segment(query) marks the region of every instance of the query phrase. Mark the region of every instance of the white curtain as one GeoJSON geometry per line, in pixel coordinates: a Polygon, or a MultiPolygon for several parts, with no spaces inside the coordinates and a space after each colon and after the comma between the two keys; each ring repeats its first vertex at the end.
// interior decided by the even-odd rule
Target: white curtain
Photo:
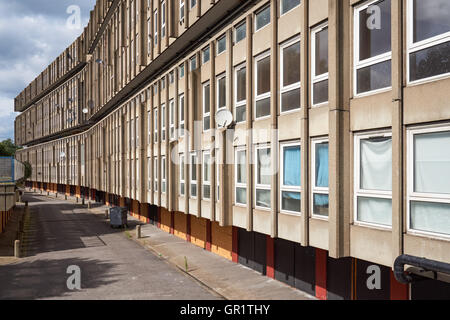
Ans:
{"type": "Polygon", "coordinates": [[[392,224],[392,200],[390,199],[379,198],[363,197],[358,197],[357,201],[358,211],[358,221],[362,222],[378,224],[389,226],[393,225],[392,224]]]}
{"type": "Polygon", "coordinates": [[[423,202],[411,201],[410,227],[412,229],[430,232],[440,233],[450,235],[450,204],[440,203],[423,202]]]}
{"type": "Polygon", "coordinates": [[[429,193],[441,193],[450,194],[450,132],[440,132],[438,133],[434,133],[415,135],[414,142],[414,189],[416,192],[429,193]]]}
{"type": "Polygon", "coordinates": [[[361,140],[360,157],[360,188],[366,190],[371,190],[392,191],[392,142],[391,138],[378,138],[376,139],[369,139],[361,140]]]}

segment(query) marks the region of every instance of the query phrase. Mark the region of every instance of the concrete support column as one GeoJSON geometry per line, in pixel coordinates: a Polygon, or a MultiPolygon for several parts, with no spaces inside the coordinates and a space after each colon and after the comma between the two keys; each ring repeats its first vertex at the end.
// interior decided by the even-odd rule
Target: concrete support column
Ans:
{"type": "Polygon", "coordinates": [[[248,188],[247,193],[247,207],[246,226],[246,230],[250,232],[253,231],[253,191],[252,193],[254,183],[253,182],[253,140],[252,132],[253,124],[253,82],[253,46],[252,31],[253,29],[252,14],[248,14],[246,18],[247,47],[246,72],[246,82],[247,86],[246,91],[246,99],[247,103],[246,110],[246,128],[247,132],[246,151],[246,161],[247,183],[248,188]]]}

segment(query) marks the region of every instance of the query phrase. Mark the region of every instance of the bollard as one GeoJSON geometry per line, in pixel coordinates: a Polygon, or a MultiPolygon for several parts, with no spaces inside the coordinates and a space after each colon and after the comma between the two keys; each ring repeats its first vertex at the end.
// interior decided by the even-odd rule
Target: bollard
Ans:
{"type": "Polygon", "coordinates": [[[78,203],[78,199],[79,200],[77,196],[76,198],[76,203],[78,203]]]}
{"type": "Polygon", "coordinates": [[[136,238],[139,239],[141,238],[141,225],[137,225],[136,230],[136,238]]]}
{"type": "Polygon", "coordinates": [[[14,245],[14,255],[16,258],[20,258],[20,240],[15,240],[14,245]]]}
{"type": "Polygon", "coordinates": [[[65,200],[67,200],[67,194],[65,194],[65,200]]]}
{"type": "Polygon", "coordinates": [[[107,208],[105,211],[105,216],[107,220],[109,215],[109,211],[107,208]]]}
{"type": "Polygon", "coordinates": [[[82,205],[85,205],[85,200],[86,199],[82,198],[82,205]]]}

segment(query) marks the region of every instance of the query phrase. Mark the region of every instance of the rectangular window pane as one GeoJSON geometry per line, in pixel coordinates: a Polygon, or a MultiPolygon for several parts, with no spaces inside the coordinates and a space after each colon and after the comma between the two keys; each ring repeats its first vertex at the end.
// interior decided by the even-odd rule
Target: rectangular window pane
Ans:
{"type": "Polygon", "coordinates": [[[313,207],[313,212],[315,215],[324,216],[328,216],[329,204],[329,196],[326,194],[314,194],[313,197],[313,202],[314,200],[313,207]]]}
{"type": "Polygon", "coordinates": [[[195,184],[191,184],[191,191],[190,196],[192,197],[196,197],[197,195],[197,185],[195,184]]]}
{"type": "Polygon", "coordinates": [[[196,57],[194,57],[190,59],[190,69],[191,71],[196,69],[197,68],[196,59],[197,61],[196,57]]]}
{"type": "Polygon", "coordinates": [[[389,87],[391,86],[391,60],[383,62],[366,67],[357,70],[357,92],[362,93],[389,87]]]}
{"type": "Polygon", "coordinates": [[[184,183],[180,183],[180,194],[183,195],[185,194],[185,184],[184,183]]]}
{"type": "Polygon", "coordinates": [[[281,3],[281,14],[283,14],[287,12],[300,4],[300,0],[282,0],[281,3]]]}
{"type": "Polygon", "coordinates": [[[297,192],[291,192],[283,191],[281,197],[282,197],[281,202],[281,206],[282,210],[290,211],[295,212],[300,212],[301,210],[301,194],[297,192]]]}
{"type": "Polygon", "coordinates": [[[242,40],[246,38],[246,22],[242,23],[235,28],[235,42],[237,43],[242,40]]]}
{"type": "Polygon", "coordinates": [[[256,189],[256,206],[266,208],[270,208],[270,199],[271,191],[269,190],[256,189]]]}
{"type": "Polygon", "coordinates": [[[203,64],[209,61],[210,59],[210,48],[209,46],[203,50],[203,64]]]}
{"type": "Polygon", "coordinates": [[[313,85],[313,104],[315,105],[327,102],[328,100],[328,79],[324,81],[318,82],[314,84],[313,85]]]}
{"type": "Polygon", "coordinates": [[[204,154],[203,172],[203,181],[208,182],[210,181],[210,168],[211,170],[209,163],[210,165],[210,155],[208,154],[204,154]]]}
{"type": "Polygon", "coordinates": [[[425,202],[411,201],[410,228],[416,230],[439,233],[443,234],[450,235],[450,204],[444,203],[437,203],[425,202]]]}
{"type": "Polygon", "coordinates": [[[256,30],[258,30],[270,23],[270,6],[268,6],[256,14],[256,30]]]}
{"type": "Polygon", "coordinates": [[[245,101],[246,99],[246,68],[242,68],[236,71],[236,101],[238,102],[245,101]]]}
{"type": "Polygon", "coordinates": [[[246,107],[245,105],[243,106],[236,107],[236,121],[237,123],[246,121],[246,107]]]}
{"type": "Polygon", "coordinates": [[[315,145],[315,186],[318,187],[328,188],[329,184],[329,147],[328,143],[319,143],[315,145]]]}
{"type": "Polygon", "coordinates": [[[246,200],[247,196],[247,192],[246,188],[242,188],[238,187],[236,189],[236,203],[242,204],[246,204],[247,202],[246,200]]]}
{"type": "Polygon", "coordinates": [[[300,82],[300,42],[297,42],[283,49],[283,86],[286,86],[300,82]]]}
{"type": "Polygon", "coordinates": [[[384,0],[369,6],[367,9],[360,11],[359,16],[359,57],[360,61],[374,57],[391,51],[391,0],[384,0]],[[373,16],[379,12],[379,19],[374,21],[374,19],[378,18],[378,15],[373,16]],[[375,11],[374,7],[378,8],[375,11]]]}
{"type": "Polygon", "coordinates": [[[443,74],[450,73],[450,42],[446,42],[441,44],[418,51],[410,54],[410,81],[414,81],[436,76],[443,74]]]}
{"type": "Polygon", "coordinates": [[[246,167],[246,151],[238,151],[237,153],[236,166],[237,164],[236,176],[237,174],[236,181],[238,183],[247,184],[246,167]]]}
{"type": "Polygon", "coordinates": [[[294,186],[301,187],[301,155],[300,146],[288,146],[283,148],[283,179],[282,181],[284,186],[294,186]]]}
{"type": "Polygon", "coordinates": [[[450,131],[441,132],[422,134],[418,134],[414,136],[414,192],[431,193],[450,194],[450,147],[450,131]]]}
{"type": "Polygon", "coordinates": [[[204,111],[205,113],[209,113],[210,111],[210,86],[209,84],[204,86],[204,111]]]}
{"type": "Polygon", "coordinates": [[[388,226],[392,226],[392,203],[391,199],[374,198],[364,197],[358,197],[357,202],[357,220],[361,222],[371,223],[384,225],[388,226]]]}
{"type": "Polygon", "coordinates": [[[210,199],[210,185],[203,185],[203,198],[208,199],[210,199]]]}
{"type": "Polygon", "coordinates": [[[442,34],[450,31],[450,21],[449,17],[450,11],[450,2],[447,0],[413,0],[413,41],[417,42],[442,34]]]}
{"type": "Polygon", "coordinates": [[[374,138],[361,140],[360,147],[360,188],[366,190],[373,190],[392,191],[392,139],[389,137],[381,137],[379,138],[374,138]]]}
{"type": "Polygon", "coordinates": [[[227,107],[226,106],[226,79],[227,78],[223,77],[218,80],[218,104],[217,108],[219,109],[227,107]]]}
{"type": "Polygon", "coordinates": [[[270,115],[270,98],[269,98],[257,101],[256,102],[256,118],[258,118],[268,116],[270,115]]]}
{"type": "Polygon", "coordinates": [[[257,95],[260,95],[265,93],[270,92],[270,56],[264,58],[257,61],[257,95]]]}
{"type": "Polygon", "coordinates": [[[224,36],[220,38],[217,41],[217,50],[218,54],[222,53],[223,52],[226,50],[226,36],[224,36]]]}
{"type": "Polygon", "coordinates": [[[281,112],[285,112],[297,109],[301,108],[300,107],[300,88],[285,92],[281,94],[281,112]]]}
{"type": "Polygon", "coordinates": [[[268,148],[264,148],[266,149],[258,149],[257,152],[257,159],[258,163],[257,164],[257,184],[270,185],[271,183],[271,168],[270,153],[270,149],[268,148]]]}
{"type": "Polygon", "coordinates": [[[203,126],[205,127],[203,127],[205,131],[210,129],[210,116],[206,116],[208,117],[204,117],[203,122],[203,126]]]}
{"type": "Polygon", "coordinates": [[[328,73],[328,27],[325,27],[324,29],[316,33],[315,38],[316,36],[315,47],[315,75],[317,76],[323,74],[328,73]]]}

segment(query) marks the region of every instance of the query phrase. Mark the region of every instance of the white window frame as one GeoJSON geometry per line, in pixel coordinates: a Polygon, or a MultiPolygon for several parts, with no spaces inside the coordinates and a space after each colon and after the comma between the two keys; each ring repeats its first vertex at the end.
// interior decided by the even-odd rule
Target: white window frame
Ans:
{"type": "MultiPolygon", "coordinates": [[[[239,183],[237,177],[238,179],[238,153],[243,152],[245,153],[245,158],[247,162],[247,151],[245,146],[241,147],[237,147],[235,150],[235,186],[234,190],[235,194],[235,206],[243,207],[247,207],[247,196],[246,199],[246,203],[241,203],[237,201],[237,190],[238,188],[246,190],[246,194],[248,192],[248,188],[247,183],[239,183]]],[[[246,181],[248,181],[248,177],[246,163],[242,164],[246,167],[246,175],[247,173],[246,181]]]]}
{"type": "Polygon", "coordinates": [[[260,95],[257,94],[258,90],[258,62],[268,57],[269,57],[269,61],[270,65],[272,62],[272,58],[270,54],[270,50],[265,52],[255,57],[254,62],[255,60],[254,70],[255,74],[254,75],[254,111],[254,116],[255,120],[260,120],[269,118],[271,116],[270,111],[268,116],[257,117],[256,114],[257,114],[256,109],[257,102],[261,100],[270,99],[271,97],[271,92],[270,88],[269,91],[260,95]]]}
{"type": "Polygon", "coordinates": [[[153,176],[154,184],[154,189],[153,187],[154,192],[158,192],[158,177],[159,179],[158,170],[158,158],[156,157],[154,157],[153,168],[154,172],[153,176]]]}
{"type": "Polygon", "coordinates": [[[245,39],[246,39],[247,35],[247,31],[246,24],[247,22],[244,18],[244,20],[240,22],[234,26],[234,35],[233,40],[235,45],[236,44],[245,39]],[[246,34],[244,38],[238,41],[237,40],[236,38],[237,32],[236,30],[241,26],[245,26],[246,34]]]}
{"type": "Polygon", "coordinates": [[[258,10],[254,13],[254,27],[255,33],[263,29],[272,23],[271,11],[270,4],[268,4],[264,6],[260,9],[258,10]],[[263,11],[267,9],[268,7],[269,9],[269,22],[265,25],[259,28],[257,26],[257,15],[261,13],[263,11]]]}
{"type": "Polygon", "coordinates": [[[180,163],[180,167],[179,171],[180,179],[180,183],[179,188],[180,196],[185,196],[186,192],[186,188],[185,173],[185,158],[184,153],[182,153],[179,155],[180,163]],[[181,186],[184,185],[184,193],[181,186]]]}
{"type": "Polygon", "coordinates": [[[360,36],[360,21],[359,17],[360,13],[381,0],[372,0],[362,4],[354,8],[354,43],[353,54],[354,58],[353,77],[353,93],[355,97],[361,97],[370,95],[391,90],[392,86],[369,91],[362,93],[357,93],[357,74],[358,70],[378,64],[383,62],[392,61],[392,47],[391,51],[360,61],[359,52],[360,44],[359,40],[360,36]]]}
{"type": "Polygon", "coordinates": [[[166,161],[166,156],[162,156],[161,159],[161,193],[166,194],[167,190],[167,181],[166,176],[167,178],[166,166],[167,168],[166,161]]]}
{"type": "Polygon", "coordinates": [[[184,77],[185,76],[184,63],[183,63],[179,65],[179,77],[180,79],[184,77]]]}
{"type": "Polygon", "coordinates": [[[284,0],[280,0],[280,7],[279,11],[280,9],[279,13],[280,11],[280,16],[282,16],[288,13],[297,8],[301,5],[301,0],[300,0],[298,5],[296,6],[295,6],[287,11],[283,13],[282,12],[282,5],[284,0]]]}
{"type": "Polygon", "coordinates": [[[154,108],[154,141],[152,142],[157,143],[158,141],[158,109],[156,108],[154,108]]]}
{"type": "Polygon", "coordinates": [[[189,60],[189,65],[190,71],[192,71],[196,69],[197,69],[197,55],[193,55],[189,60]],[[192,64],[195,63],[195,68],[193,68],[192,64]]]}
{"type": "Polygon", "coordinates": [[[373,198],[390,199],[392,202],[392,191],[372,190],[365,190],[361,189],[360,176],[361,171],[360,156],[360,145],[361,140],[380,137],[392,137],[392,131],[371,131],[373,132],[362,133],[358,133],[354,135],[354,168],[353,205],[353,221],[355,225],[385,229],[390,230],[393,228],[391,226],[375,223],[366,222],[358,220],[358,209],[357,207],[358,203],[357,201],[359,196],[369,198],[373,198]]]}
{"type": "Polygon", "coordinates": [[[329,147],[329,138],[312,138],[311,141],[311,185],[310,200],[311,205],[310,207],[311,217],[324,220],[328,220],[329,216],[318,215],[314,213],[314,194],[320,194],[329,196],[329,181],[328,183],[328,187],[316,187],[316,145],[322,144],[327,142],[329,147]]]}
{"type": "MultiPolygon", "coordinates": [[[[298,141],[293,141],[280,143],[280,168],[279,183],[280,187],[279,194],[279,208],[280,212],[286,214],[297,215],[297,216],[302,214],[300,206],[300,212],[291,211],[282,209],[282,192],[291,192],[300,193],[300,204],[302,197],[302,186],[299,187],[295,186],[286,186],[283,184],[284,170],[285,170],[284,165],[284,147],[300,147],[300,154],[302,153],[302,149],[301,142],[297,140],[298,141]]],[[[301,169],[301,162],[300,167],[301,169]]]]}
{"type": "MultiPolygon", "coordinates": [[[[240,101],[237,101],[238,84],[237,77],[238,72],[242,70],[243,69],[245,69],[246,75],[246,87],[247,85],[247,73],[246,64],[244,63],[239,65],[234,68],[234,79],[235,77],[234,86],[234,112],[234,117],[236,122],[236,116],[237,114],[236,109],[240,107],[242,107],[246,108],[247,103],[247,99],[240,101]]],[[[246,120],[238,122],[238,123],[242,123],[246,121],[246,120]]]]}
{"type": "Polygon", "coordinates": [[[198,181],[197,162],[198,162],[197,157],[197,152],[192,152],[190,155],[190,162],[189,179],[190,183],[189,188],[189,197],[192,199],[197,199],[199,193],[198,186],[198,181]],[[192,196],[191,191],[192,184],[196,186],[196,196],[192,196]],[[196,174],[196,180],[194,180],[192,179],[193,173],[194,168],[195,168],[196,174]]]}
{"type": "Polygon", "coordinates": [[[407,79],[407,85],[412,85],[430,82],[450,77],[450,72],[414,81],[410,81],[410,54],[428,48],[445,43],[450,41],[450,31],[415,43],[413,41],[413,8],[413,0],[407,0],[406,8],[407,14],[407,55],[406,59],[407,79]]]}
{"type": "Polygon", "coordinates": [[[437,124],[413,127],[407,130],[407,203],[406,207],[407,213],[407,221],[406,225],[408,234],[423,236],[430,236],[434,238],[438,238],[448,240],[450,239],[450,235],[427,231],[417,230],[411,228],[411,202],[414,201],[432,203],[441,203],[450,204],[450,194],[428,193],[420,193],[414,191],[414,136],[417,135],[430,133],[445,132],[450,131],[450,126],[449,122],[444,124],[437,124]]]}
{"type": "MultiPolygon", "coordinates": [[[[301,98],[299,104],[299,108],[287,111],[282,111],[282,94],[292,91],[297,90],[297,89],[301,91],[301,73],[299,81],[293,84],[285,86],[283,82],[284,76],[284,60],[283,51],[284,49],[293,45],[297,43],[301,46],[300,38],[301,37],[297,36],[292,39],[287,41],[280,46],[280,83],[280,96],[279,98],[280,114],[287,114],[297,112],[301,109],[301,98]]],[[[300,65],[301,63],[301,49],[300,51],[300,65]]]]}
{"type": "Polygon", "coordinates": [[[190,7],[191,9],[195,7],[197,5],[197,1],[195,0],[190,0],[190,7]]]}
{"type": "Polygon", "coordinates": [[[226,73],[222,73],[216,77],[216,101],[217,111],[227,109],[227,86],[226,77],[226,73]],[[220,86],[219,85],[219,81],[223,79],[225,79],[225,106],[219,107],[219,90],[220,86]]]}
{"type": "Polygon", "coordinates": [[[209,112],[205,112],[205,89],[208,85],[209,86],[210,94],[211,96],[211,88],[210,81],[207,81],[202,84],[202,126],[203,132],[208,132],[211,128],[211,104],[209,112]],[[210,119],[210,124],[209,129],[205,129],[205,124],[204,119],[206,118],[209,117],[210,119]]]}
{"type": "Polygon", "coordinates": [[[227,51],[227,38],[226,34],[222,34],[224,35],[219,36],[216,41],[216,47],[217,45],[216,52],[216,56],[218,56],[222,54],[227,51]],[[225,41],[225,49],[223,51],[219,52],[219,43],[223,38],[225,41]]]}
{"type": "Polygon", "coordinates": [[[184,0],[180,0],[179,3],[179,20],[181,24],[184,20],[185,16],[185,2],[184,0]]]}
{"type": "Polygon", "coordinates": [[[157,46],[158,42],[158,11],[156,8],[154,11],[154,16],[153,14],[154,20],[154,45],[157,46]]]}
{"type": "Polygon", "coordinates": [[[204,64],[210,61],[211,57],[211,53],[210,46],[208,45],[204,48],[203,48],[201,52],[202,52],[202,64],[204,64]],[[205,52],[208,51],[209,53],[208,60],[205,61],[205,52]]]}
{"type": "Polygon", "coordinates": [[[166,19],[165,15],[166,11],[166,2],[163,0],[161,3],[161,37],[162,39],[165,38],[166,34],[166,19]]]}
{"type": "Polygon", "coordinates": [[[169,132],[170,140],[176,139],[175,138],[175,103],[174,99],[171,99],[169,102],[169,132]]]}
{"type": "Polygon", "coordinates": [[[273,205],[272,201],[271,200],[270,207],[266,208],[267,207],[261,207],[257,205],[256,196],[256,191],[259,190],[263,190],[271,192],[271,184],[267,185],[259,184],[257,183],[258,177],[257,178],[258,166],[258,150],[263,149],[269,149],[272,157],[272,152],[273,152],[271,147],[270,144],[260,144],[262,145],[257,145],[255,146],[254,159],[255,163],[254,168],[255,168],[254,179],[254,205],[256,209],[266,211],[270,211],[273,205]]]}
{"type": "Polygon", "coordinates": [[[184,102],[185,104],[184,97],[184,93],[183,93],[179,95],[179,102],[178,106],[179,112],[179,137],[184,137],[185,126],[184,107],[184,102]]]}
{"type": "Polygon", "coordinates": [[[315,64],[316,60],[315,53],[316,34],[321,31],[328,27],[328,21],[316,27],[311,30],[311,86],[311,104],[313,107],[317,107],[328,104],[329,100],[325,102],[317,104],[314,104],[314,84],[327,80],[329,81],[329,72],[320,75],[316,75],[315,72],[315,64]]]}
{"type": "Polygon", "coordinates": [[[167,137],[166,136],[166,123],[165,119],[166,115],[165,108],[166,108],[165,103],[162,103],[161,106],[161,141],[165,141],[167,137]]]}
{"type": "Polygon", "coordinates": [[[151,175],[152,166],[151,157],[148,157],[147,160],[147,164],[148,172],[147,176],[148,184],[148,192],[151,192],[152,188],[153,190],[153,186],[152,182],[151,175]]]}
{"type": "Polygon", "coordinates": [[[211,185],[211,155],[210,151],[207,150],[202,152],[202,199],[208,201],[212,200],[211,199],[211,192],[212,194],[211,185]],[[210,180],[208,181],[205,180],[205,173],[204,175],[205,169],[207,170],[206,166],[209,166],[210,180]],[[208,185],[210,190],[210,194],[209,198],[207,198],[205,197],[204,188],[205,184],[207,187],[208,185]],[[209,163],[206,162],[206,156],[209,156],[209,163]]]}

